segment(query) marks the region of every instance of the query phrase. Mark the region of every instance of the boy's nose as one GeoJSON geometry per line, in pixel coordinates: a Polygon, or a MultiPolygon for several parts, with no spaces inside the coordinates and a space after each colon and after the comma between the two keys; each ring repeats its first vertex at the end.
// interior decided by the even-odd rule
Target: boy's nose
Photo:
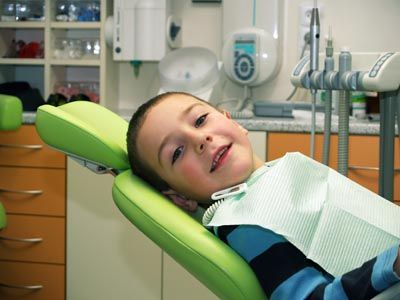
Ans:
{"type": "Polygon", "coordinates": [[[209,135],[205,135],[201,137],[200,138],[197,144],[196,148],[199,153],[201,153],[206,149],[208,142],[209,144],[212,140],[212,137],[209,135]]]}

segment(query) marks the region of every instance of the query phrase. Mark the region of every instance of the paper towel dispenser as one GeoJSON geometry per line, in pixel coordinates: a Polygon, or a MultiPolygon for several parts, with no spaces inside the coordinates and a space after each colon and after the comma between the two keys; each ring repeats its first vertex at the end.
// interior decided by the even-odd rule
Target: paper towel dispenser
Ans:
{"type": "Polygon", "coordinates": [[[114,28],[105,32],[111,32],[113,36],[112,39],[113,55],[114,60],[125,61],[139,60],[144,61],[159,61],[172,48],[180,47],[181,43],[181,19],[171,14],[171,6],[169,0],[114,0],[114,13],[112,21],[108,23],[114,28]]]}

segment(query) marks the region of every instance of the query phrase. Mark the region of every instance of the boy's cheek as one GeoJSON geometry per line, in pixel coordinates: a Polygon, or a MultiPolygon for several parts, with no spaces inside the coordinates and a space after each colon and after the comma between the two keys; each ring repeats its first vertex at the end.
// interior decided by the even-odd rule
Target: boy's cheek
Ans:
{"type": "Polygon", "coordinates": [[[198,172],[198,168],[195,163],[184,163],[186,164],[182,164],[181,172],[182,172],[183,177],[189,179],[198,178],[199,176],[198,172]]]}

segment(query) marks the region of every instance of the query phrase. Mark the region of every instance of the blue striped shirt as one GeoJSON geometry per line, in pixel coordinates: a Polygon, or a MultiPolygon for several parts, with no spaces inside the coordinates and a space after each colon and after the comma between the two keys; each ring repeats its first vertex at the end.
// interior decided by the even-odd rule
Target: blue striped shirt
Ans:
{"type": "Polygon", "coordinates": [[[306,258],[304,254],[290,243],[283,237],[267,229],[253,225],[237,225],[235,226],[224,226],[214,229],[217,236],[232,248],[247,261],[255,273],[268,298],[272,300],[322,299],[326,300],[365,299],[370,299],[400,280],[393,270],[393,266],[398,254],[398,246],[389,249],[372,259],[366,262],[358,268],[335,278],[322,269],[319,265],[306,258]]]}

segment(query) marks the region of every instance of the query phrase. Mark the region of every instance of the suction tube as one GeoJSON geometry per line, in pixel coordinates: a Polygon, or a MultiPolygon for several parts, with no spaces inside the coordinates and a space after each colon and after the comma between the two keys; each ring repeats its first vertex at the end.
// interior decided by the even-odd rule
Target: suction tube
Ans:
{"type": "MultiPolygon", "coordinates": [[[[341,90],[339,93],[339,98],[338,137],[338,172],[347,177],[348,171],[348,154],[349,132],[349,115],[350,95],[350,91],[341,90]]],[[[343,48],[340,53],[339,58],[339,78],[342,78],[343,73],[351,69],[351,54],[347,48],[343,48]]]]}
{"type": "Polygon", "coordinates": [[[339,91],[339,116],[338,123],[339,121],[338,130],[338,172],[347,177],[348,171],[348,163],[349,125],[349,114],[350,92],[348,91],[339,91]]]}
{"type": "MultiPolygon", "coordinates": [[[[330,90],[326,90],[325,106],[324,125],[324,132],[323,155],[323,162],[325,165],[329,165],[330,144],[331,130],[332,103],[332,90],[328,89],[330,90]]],[[[330,71],[334,71],[333,47],[331,26],[329,29],[329,35],[327,41],[326,52],[325,63],[324,61],[325,66],[324,70],[325,74],[330,71]]]]}

